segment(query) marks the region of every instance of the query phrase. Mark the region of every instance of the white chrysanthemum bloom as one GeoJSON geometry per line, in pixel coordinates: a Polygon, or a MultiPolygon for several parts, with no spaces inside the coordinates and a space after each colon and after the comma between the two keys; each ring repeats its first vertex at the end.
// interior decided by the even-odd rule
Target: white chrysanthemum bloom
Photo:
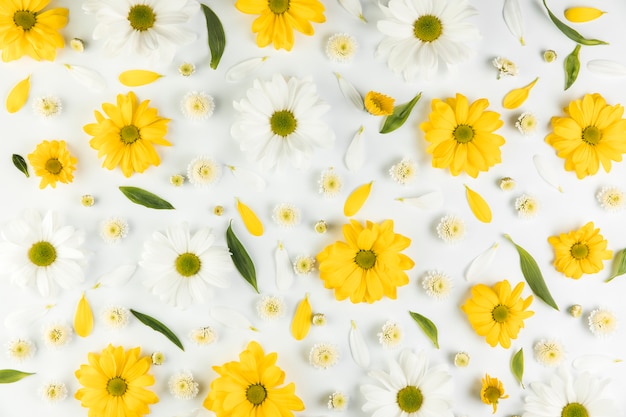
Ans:
{"type": "Polygon", "coordinates": [[[478,40],[480,36],[478,29],[466,20],[478,12],[465,0],[449,0],[444,2],[436,0],[390,0],[387,7],[380,5],[386,18],[377,22],[377,29],[386,36],[376,50],[376,57],[386,57],[389,68],[396,73],[402,74],[407,81],[416,79],[418,75],[428,78],[435,74],[440,67],[449,67],[469,59],[473,51],[468,47],[467,42],[478,40]]]}
{"type": "Polygon", "coordinates": [[[127,221],[121,218],[117,217],[111,217],[101,223],[100,228],[100,235],[103,240],[107,243],[111,244],[116,243],[127,236],[129,228],[127,221]]]}
{"type": "Polygon", "coordinates": [[[339,391],[337,391],[332,393],[329,397],[328,406],[329,409],[337,411],[342,411],[346,409],[348,405],[349,399],[347,395],[339,391]]]}
{"type": "Polygon", "coordinates": [[[617,318],[613,312],[607,309],[601,308],[593,310],[589,315],[588,320],[589,328],[594,335],[603,337],[612,335],[616,331],[617,327],[617,318]]]}
{"type": "Polygon", "coordinates": [[[204,92],[193,91],[186,94],[181,101],[181,109],[184,116],[191,120],[206,120],[214,113],[215,105],[213,97],[204,92]]]}
{"type": "Polygon", "coordinates": [[[326,46],[326,54],[330,60],[343,63],[347,63],[351,61],[355,54],[358,46],[356,39],[352,36],[344,33],[338,33],[331,36],[328,40],[326,46]]]}
{"type": "Polygon", "coordinates": [[[317,88],[310,78],[300,79],[293,77],[287,79],[279,74],[275,74],[271,81],[254,80],[252,88],[247,90],[246,97],[232,104],[239,115],[238,119],[231,128],[231,136],[238,141],[241,149],[250,160],[259,162],[263,169],[281,168],[288,165],[301,169],[309,167],[315,147],[332,148],[336,136],[326,123],[321,120],[322,115],[328,112],[330,107],[319,99],[317,88]]]}
{"type": "Polygon", "coordinates": [[[319,234],[323,234],[327,232],[328,227],[327,223],[323,220],[320,220],[316,222],[314,226],[314,230],[319,234]]]}
{"type": "Polygon", "coordinates": [[[192,373],[188,371],[184,371],[176,374],[171,377],[168,382],[169,391],[172,395],[178,399],[183,399],[187,400],[190,399],[195,398],[199,391],[199,385],[194,379],[192,373]]]}
{"type": "Polygon", "coordinates": [[[518,118],[515,123],[515,127],[524,135],[528,136],[534,134],[536,130],[537,126],[537,121],[536,117],[533,113],[527,112],[523,112],[518,118]]]}
{"type": "Polygon", "coordinates": [[[257,306],[257,312],[260,317],[264,319],[269,321],[274,320],[281,317],[285,314],[285,309],[283,301],[281,297],[265,295],[258,301],[257,306]]]}
{"type": "Polygon", "coordinates": [[[453,391],[452,377],[445,365],[437,365],[430,368],[427,355],[422,351],[415,353],[407,349],[401,352],[397,361],[393,359],[389,360],[389,373],[377,370],[369,372],[369,376],[375,379],[380,385],[366,384],[360,386],[360,390],[367,402],[362,406],[362,410],[369,415],[383,416],[394,416],[419,417],[424,416],[453,417],[451,406],[453,391]]]}
{"type": "Polygon", "coordinates": [[[516,188],[516,182],[513,178],[509,177],[504,177],[500,179],[499,184],[501,190],[506,191],[510,191],[516,188]]]}
{"type": "Polygon", "coordinates": [[[468,353],[464,352],[459,352],[455,354],[454,359],[454,365],[457,367],[466,367],[468,366],[470,361],[470,357],[468,353]]]}
{"type": "Polygon", "coordinates": [[[6,345],[6,352],[8,357],[12,360],[16,362],[21,362],[32,357],[36,351],[34,343],[27,339],[18,338],[9,341],[6,345]]]}
{"type": "Polygon", "coordinates": [[[301,255],[296,258],[293,265],[294,266],[294,270],[297,274],[302,275],[306,275],[310,273],[315,270],[315,262],[316,262],[314,257],[310,256],[301,255]]]}
{"type": "Polygon", "coordinates": [[[566,367],[559,367],[557,372],[553,373],[549,383],[535,382],[530,383],[530,394],[525,398],[524,411],[522,417],[607,417],[620,415],[613,400],[606,396],[605,389],[609,383],[609,379],[599,379],[586,372],[573,376],[568,372],[566,367]]]}
{"type": "Polygon", "coordinates": [[[515,200],[514,207],[520,217],[527,218],[532,218],[536,216],[539,209],[539,204],[538,200],[534,197],[529,195],[523,194],[515,200]]]}
{"type": "Polygon", "coordinates": [[[309,356],[309,360],[310,364],[317,368],[322,369],[326,369],[336,364],[339,358],[339,354],[337,349],[334,345],[327,343],[318,343],[313,346],[310,351],[309,356]]]}
{"type": "Polygon", "coordinates": [[[217,334],[212,327],[208,326],[200,327],[195,329],[191,331],[190,336],[191,340],[195,343],[200,346],[208,345],[215,342],[217,339],[217,334]]]}
{"type": "Polygon", "coordinates": [[[452,244],[458,242],[464,238],[465,234],[465,225],[464,221],[460,218],[453,215],[449,215],[442,218],[436,228],[438,235],[444,242],[452,244]]]}
{"type": "Polygon", "coordinates": [[[626,197],[623,191],[616,187],[607,187],[603,187],[597,194],[596,197],[601,207],[608,211],[617,211],[623,209],[626,201],[626,197]]]}
{"type": "Polygon", "coordinates": [[[43,337],[45,345],[48,347],[56,349],[65,345],[68,344],[72,337],[73,331],[71,327],[66,324],[62,323],[54,323],[46,326],[43,330],[43,337]]]}
{"type": "Polygon", "coordinates": [[[171,62],[176,52],[178,46],[190,43],[195,40],[197,36],[189,27],[188,21],[200,11],[200,6],[198,0],[86,0],[82,7],[85,12],[96,16],[97,22],[93,32],[93,39],[98,40],[103,39],[106,52],[112,56],[122,53],[126,55],[148,57],[154,61],[171,62]]]}
{"type": "Polygon", "coordinates": [[[43,96],[35,99],[33,103],[33,108],[36,114],[46,119],[52,118],[58,115],[62,112],[62,103],[59,97],[53,96],[43,96]]]}
{"type": "Polygon", "coordinates": [[[570,306],[568,310],[569,313],[572,317],[577,318],[581,316],[583,311],[583,309],[581,305],[577,304],[570,306]]]}
{"type": "Polygon", "coordinates": [[[195,158],[189,163],[187,171],[189,180],[190,183],[197,186],[207,186],[216,183],[221,178],[222,170],[221,164],[218,163],[212,159],[204,156],[200,156],[195,158]]]}
{"type": "Polygon", "coordinates": [[[449,276],[443,272],[437,271],[429,271],[422,281],[422,286],[426,291],[429,296],[435,299],[441,300],[447,298],[451,291],[452,287],[452,282],[449,276]]]}
{"type": "Polygon", "coordinates": [[[272,218],[275,223],[285,228],[290,228],[296,225],[300,222],[300,213],[299,209],[292,204],[286,203],[281,203],[276,206],[273,210],[272,218]]]}
{"type": "Polygon", "coordinates": [[[322,326],[326,325],[327,321],[325,314],[321,313],[315,313],[312,317],[312,324],[315,326],[322,326]]]}
{"type": "Polygon", "coordinates": [[[26,211],[21,217],[11,222],[5,227],[0,236],[0,273],[9,275],[13,283],[21,287],[36,287],[41,295],[45,297],[54,295],[59,287],[66,289],[71,289],[84,281],[84,267],[86,263],[86,255],[82,247],[85,238],[83,232],[75,230],[73,226],[62,226],[55,212],[47,212],[43,218],[35,211],[26,211]]]}
{"type": "Polygon", "coordinates": [[[183,175],[179,174],[175,174],[170,177],[170,184],[174,185],[175,187],[179,187],[183,185],[185,180],[185,178],[183,175]]]}
{"type": "Polygon", "coordinates": [[[395,322],[388,320],[382,327],[381,332],[377,334],[380,343],[386,348],[394,348],[398,346],[401,342],[403,337],[403,332],[399,325],[395,322]]]}
{"type": "Polygon", "coordinates": [[[130,316],[130,311],[128,308],[121,306],[108,306],[102,313],[102,318],[105,326],[111,329],[121,329],[127,326],[130,316]]]}
{"type": "Polygon", "coordinates": [[[332,167],[322,171],[319,181],[319,192],[325,196],[330,198],[337,196],[340,192],[342,188],[343,182],[340,176],[339,176],[332,167]]]}
{"type": "Polygon", "coordinates": [[[179,74],[185,77],[188,77],[195,73],[196,68],[194,64],[192,63],[187,62],[183,62],[183,63],[179,65],[178,70],[179,74]]]}
{"type": "Polygon", "coordinates": [[[50,404],[54,404],[64,400],[67,396],[68,391],[65,384],[57,381],[52,381],[54,382],[49,382],[42,386],[40,390],[42,399],[50,404]]]}
{"type": "Polygon", "coordinates": [[[498,70],[497,80],[504,76],[516,76],[518,73],[518,69],[516,64],[508,59],[500,57],[496,57],[492,62],[492,63],[498,70]]]}
{"type": "Polygon", "coordinates": [[[390,175],[394,181],[400,184],[405,185],[411,182],[415,179],[417,170],[417,163],[409,158],[404,158],[398,163],[392,166],[389,171],[390,175]]]}
{"type": "Polygon", "coordinates": [[[165,356],[162,352],[158,351],[157,352],[153,352],[151,356],[151,361],[153,365],[157,365],[158,366],[162,365],[165,361],[165,356]]]}
{"type": "Polygon", "coordinates": [[[541,340],[535,344],[534,349],[535,357],[538,362],[545,366],[554,367],[561,364],[565,355],[564,348],[560,342],[555,340],[541,340]]]}
{"type": "Polygon", "coordinates": [[[86,207],[90,207],[94,205],[95,204],[95,200],[93,196],[88,194],[86,195],[82,195],[80,201],[82,206],[86,207]]]}
{"type": "Polygon", "coordinates": [[[146,286],[164,301],[174,306],[186,307],[195,302],[204,302],[212,292],[211,287],[225,288],[229,286],[229,272],[233,270],[233,265],[228,248],[220,246],[214,246],[215,238],[210,228],[201,228],[192,236],[186,223],[168,228],[165,234],[161,232],[155,232],[150,240],[145,243],[142,259],[139,264],[149,272],[145,281],[146,286]]]}

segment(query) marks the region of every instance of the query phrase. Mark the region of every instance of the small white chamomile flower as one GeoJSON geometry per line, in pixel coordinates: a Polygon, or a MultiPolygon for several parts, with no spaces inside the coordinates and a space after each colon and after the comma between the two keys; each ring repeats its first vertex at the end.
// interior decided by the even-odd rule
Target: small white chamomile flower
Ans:
{"type": "Polygon", "coordinates": [[[456,243],[460,241],[464,238],[465,234],[465,224],[463,220],[459,217],[454,215],[447,215],[442,218],[436,228],[439,237],[445,242],[451,244],[456,243]]]}
{"type": "Polygon", "coordinates": [[[207,186],[215,183],[220,179],[222,171],[222,166],[212,159],[204,156],[200,156],[195,158],[189,163],[187,171],[190,183],[196,186],[207,186]]]}
{"type": "Polygon", "coordinates": [[[313,346],[310,351],[309,358],[310,364],[317,368],[322,369],[326,369],[336,364],[338,360],[339,356],[338,350],[334,345],[327,343],[318,343],[313,346]]]}
{"type": "Polygon", "coordinates": [[[561,343],[555,340],[541,340],[535,344],[534,349],[535,357],[537,361],[541,364],[545,366],[551,367],[555,367],[561,364],[565,356],[563,347],[561,343]]]}
{"type": "Polygon", "coordinates": [[[162,352],[158,351],[154,352],[153,352],[151,356],[151,361],[153,365],[157,365],[158,366],[162,365],[165,361],[165,356],[162,352]]]}
{"type": "Polygon", "coordinates": [[[179,74],[185,77],[189,77],[190,76],[195,72],[196,68],[194,64],[187,62],[183,62],[178,68],[178,70],[179,74]]]}
{"type": "Polygon", "coordinates": [[[403,336],[402,330],[398,324],[394,321],[388,320],[382,327],[381,332],[377,334],[380,343],[386,348],[394,348],[398,346],[402,340],[403,336]]]}
{"type": "Polygon", "coordinates": [[[101,223],[100,228],[100,235],[103,240],[107,243],[111,244],[116,243],[127,236],[129,228],[128,223],[124,219],[117,217],[111,217],[101,223]]]}
{"type": "Polygon", "coordinates": [[[514,179],[510,177],[504,177],[500,179],[499,183],[499,187],[504,191],[509,191],[513,190],[516,186],[516,183],[514,179]]]}
{"type": "Polygon", "coordinates": [[[617,211],[623,209],[626,201],[625,195],[623,191],[616,187],[604,187],[597,193],[596,197],[598,201],[602,208],[608,211],[617,211]]]}
{"type": "Polygon", "coordinates": [[[65,384],[61,382],[55,381],[50,382],[42,386],[40,390],[42,399],[50,404],[54,404],[64,400],[67,396],[68,391],[65,384]]]}
{"type": "Polygon", "coordinates": [[[307,256],[301,255],[296,258],[293,265],[295,272],[300,275],[306,275],[310,273],[315,270],[315,258],[311,256],[307,256]]]}
{"type": "Polygon", "coordinates": [[[455,354],[454,359],[454,365],[457,367],[466,367],[468,366],[470,361],[470,357],[468,353],[464,352],[459,352],[455,354]]]}
{"type": "Polygon", "coordinates": [[[328,227],[327,223],[323,220],[320,220],[314,224],[314,229],[318,234],[323,234],[327,232],[328,227]]]}
{"type": "Polygon", "coordinates": [[[319,192],[326,197],[331,198],[337,196],[340,192],[342,188],[343,182],[341,178],[335,171],[333,167],[330,167],[322,172],[319,181],[319,192]]]}
{"type": "Polygon", "coordinates": [[[508,59],[500,57],[496,57],[492,62],[492,63],[498,70],[497,80],[504,76],[515,76],[518,74],[518,70],[517,65],[508,59]]]}
{"type": "Polygon", "coordinates": [[[426,291],[429,296],[435,299],[441,300],[447,298],[451,291],[452,285],[451,279],[445,273],[438,271],[429,271],[422,281],[422,286],[426,291]]]}
{"type": "Polygon", "coordinates": [[[343,33],[338,33],[331,36],[328,40],[326,46],[326,53],[329,59],[339,62],[344,63],[350,62],[355,54],[358,46],[357,41],[350,35],[343,33]]]}
{"type": "Polygon", "coordinates": [[[515,123],[515,126],[522,134],[527,136],[535,133],[537,126],[537,121],[536,117],[533,113],[525,112],[518,117],[515,123]]]}
{"type": "Polygon", "coordinates": [[[576,304],[569,307],[568,311],[571,316],[575,318],[579,318],[582,314],[583,310],[581,305],[580,304],[576,304]]]}
{"type": "Polygon", "coordinates": [[[126,327],[129,321],[130,314],[130,310],[122,306],[111,306],[102,311],[102,318],[105,326],[111,329],[120,329],[126,327]]]}
{"type": "Polygon", "coordinates": [[[314,313],[312,317],[312,324],[315,326],[322,326],[326,325],[327,321],[325,314],[321,313],[314,313]]]}
{"type": "Polygon", "coordinates": [[[261,298],[257,304],[257,312],[260,317],[266,320],[273,320],[282,317],[285,313],[285,309],[283,300],[279,297],[266,295],[261,298]]]}
{"type": "Polygon", "coordinates": [[[47,347],[54,348],[58,348],[63,346],[67,344],[71,340],[73,332],[71,327],[66,324],[60,323],[54,323],[45,327],[43,331],[43,336],[44,342],[47,347]]]}
{"type": "Polygon", "coordinates": [[[346,409],[349,401],[349,397],[345,393],[337,391],[330,394],[328,404],[328,408],[332,410],[338,411],[342,411],[346,409]]]}
{"type": "Polygon", "coordinates": [[[90,207],[94,205],[95,204],[95,200],[93,196],[88,194],[86,195],[81,196],[81,205],[85,207],[90,207]]]}
{"type": "Polygon", "coordinates": [[[187,371],[183,371],[174,375],[169,379],[168,384],[169,390],[172,395],[178,399],[182,399],[186,400],[194,398],[198,394],[199,390],[199,384],[194,380],[191,372],[187,371]]]}
{"type": "Polygon", "coordinates": [[[174,185],[175,187],[179,187],[183,185],[185,180],[185,178],[183,175],[179,174],[175,174],[170,177],[170,184],[174,185]]]}
{"type": "Polygon", "coordinates": [[[181,101],[181,110],[185,117],[191,120],[206,120],[214,113],[215,105],[213,97],[204,92],[193,91],[186,94],[181,101]]]}
{"type": "Polygon", "coordinates": [[[80,53],[84,52],[85,47],[85,43],[82,39],[78,38],[74,38],[70,40],[70,48],[74,51],[80,53]]]}
{"type": "Polygon", "coordinates": [[[6,345],[7,352],[7,356],[11,359],[16,362],[21,362],[32,357],[35,354],[36,350],[34,343],[27,339],[18,338],[9,341],[6,345]]]}
{"type": "Polygon", "coordinates": [[[58,97],[54,96],[43,96],[35,99],[33,103],[33,108],[36,114],[43,118],[47,119],[52,118],[60,114],[62,110],[62,102],[58,97]]]}
{"type": "Polygon", "coordinates": [[[413,181],[415,178],[417,170],[417,163],[411,159],[405,158],[398,163],[392,166],[389,171],[390,175],[394,181],[400,184],[405,185],[413,181]]]}
{"type": "Polygon", "coordinates": [[[514,206],[519,216],[523,218],[532,218],[536,216],[539,209],[539,205],[538,200],[534,197],[529,195],[523,194],[515,200],[514,206]]]}
{"type": "Polygon", "coordinates": [[[300,222],[300,213],[298,209],[294,205],[287,203],[281,203],[274,207],[272,217],[275,223],[285,228],[290,228],[296,225],[300,222]]]}
{"type": "Polygon", "coordinates": [[[204,345],[209,345],[217,340],[217,334],[214,329],[209,326],[201,327],[195,329],[190,333],[190,337],[196,344],[201,346],[204,345]]]}
{"type": "Polygon", "coordinates": [[[613,312],[607,309],[600,308],[592,311],[588,318],[588,324],[590,329],[592,333],[596,336],[604,337],[612,335],[616,331],[617,327],[617,318],[613,312]]]}

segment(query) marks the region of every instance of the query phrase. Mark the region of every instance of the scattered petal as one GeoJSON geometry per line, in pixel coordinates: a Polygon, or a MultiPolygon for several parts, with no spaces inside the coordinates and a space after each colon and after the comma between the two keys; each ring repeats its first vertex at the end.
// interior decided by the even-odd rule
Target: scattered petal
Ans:
{"type": "Polygon", "coordinates": [[[120,287],[128,283],[134,274],[137,268],[137,264],[125,264],[117,267],[111,271],[100,276],[97,282],[93,288],[105,287],[112,288],[120,287]]]}
{"type": "Polygon", "coordinates": [[[17,83],[12,89],[7,97],[6,104],[6,108],[9,113],[14,113],[20,110],[25,104],[27,102],[30,91],[30,74],[29,76],[17,83]]]}
{"type": "Polygon", "coordinates": [[[260,220],[257,216],[252,209],[242,202],[237,198],[237,209],[247,229],[252,235],[257,236],[261,236],[264,231],[263,225],[260,220]]]}
{"type": "Polygon", "coordinates": [[[294,275],[292,265],[287,252],[282,243],[279,241],[275,252],[276,274],[276,283],[277,287],[280,291],[284,291],[288,289],[292,286],[294,279],[294,275]]]}
{"type": "Polygon", "coordinates": [[[311,306],[309,300],[308,294],[306,294],[304,299],[300,301],[298,305],[291,324],[291,332],[293,337],[297,340],[301,340],[305,338],[309,331],[312,321],[312,311],[311,306]]]}
{"type": "Polygon", "coordinates": [[[361,208],[364,204],[369,196],[373,182],[372,181],[356,188],[348,197],[344,205],[344,215],[347,217],[351,217],[355,215],[361,208]]]}
{"type": "Polygon", "coordinates": [[[82,66],[65,64],[65,67],[73,77],[77,81],[81,84],[87,87],[96,92],[104,92],[106,89],[106,81],[102,75],[96,71],[82,66]]]}
{"type": "Polygon", "coordinates": [[[362,8],[361,4],[359,0],[338,0],[341,6],[350,13],[350,14],[364,22],[367,22],[362,13],[362,8]]]}
{"type": "Polygon", "coordinates": [[[524,87],[512,90],[504,97],[503,102],[503,107],[507,109],[515,109],[522,105],[526,100],[531,90],[538,81],[539,77],[538,77],[533,81],[524,87]]]}
{"type": "Polygon", "coordinates": [[[343,78],[339,73],[335,73],[339,84],[340,89],[344,97],[358,110],[363,110],[365,109],[363,97],[361,95],[351,83],[343,78]]]}
{"type": "Polygon", "coordinates": [[[210,308],[210,314],[211,318],[224,325],[228,327],[234,329],[249,330],[258,331],[245,316],[237,310],[227,307],[219,306],[215,306],[210,308]]]}
{"type": "Polygon", "coordinates": [[[30,306],[19,309],[12,312],[5,317],[4,322],[5,327],[11,330],[15,330],[21,328],[29,328],[38,320],[44,317],[54,305],[33,305],[35,306],[30,306]]]}
{"type": "Polygon", "coordinates": [[[93,329],[94,322],[93,317],[93,313],[89,304],[85,297],[84,291],[76,309],[74,320],[74,329],[76,334],[81,337],[86,337],[90,335],[93,329]]]}
{"type": "Polygon", "coordinates": [[[269,57],[269,56],[251,58],[238,63],[229,68],[225,75],[226,81],[231,82],[237,82],[242,80],[246,78],[252,74],[262,66],[269,57]]]}
{"type": "Polygon", "coordinates": [[[465,184],[466,192],[466,197],[470,207],[473,213],[478,220],[485,223],[490,223],[492,219],[492,213],[490,208],[488,204],[483,197],[476,192],[472,190],[465,184]]]}
{"type": "Polygon", "coordinates": [[[364,135],[363,137],[364,128],[362,125],[355,135],[350,143],[345,156],[345,163],[347,168],[352,172],[356,172],[364,165],[366,153],[365,150],[364,135]]]}
{"type": "Polygon", "coordinates": [[[358,365],[364,368],[368,368],[370,363],[370,357],[369,350],[361,333],[357,327],[355,322],[356,321],[352,320],[349,335],[349,344],[352,357],[355,362],[358,365]]]}
{"type": "Polygon", "coordinates": [[[496,241],[489,249],[477,256],[470,264],[466,272],[465,277],[467,281],[471,282],[476,281],[483,276],[490,266],[494,259],[499,245],[496,241]]]}
{"type": "Polygon", "coordinates": [[[258,174],[246,168],[240,167],[236,167],[231,165],[227,165],[228,168],[233,175],[237,180],[259,192],[264,191],[266,187],[266,181],[258,174]]]}
{"type": "Polygon", "coordinates": [[[428,193],[423,194],[417,197],[399,198],[395,200],[405,203],[409,204],[422,209],[435,209],[439,208],[443,206],[443,194],[440,190],[436,190],[428,193]]]}
{"type": "Polygon", "coordinates": [[[595,59],[587,62],[587,69],[591,72],[603,75],[615,76],[617,77],[626,76],[626,65],[619,63],[615,61],[604,59],[595,59]]]}
{"type": "Polygon", "coordinates": [[[128,70],[121,73],[118,78],[121,84],[128,87],[134,87],[146,85],[151,83],[164,76],[155,72],[147,70],[128,70]]]}
{"type": "Polygon", "coordinates": [[[587,371],[591,371],[596,373],[600,373],[610,367],[618,363],[622,362],[622,360],[616,358],[601,354],[587,354],[578,357],[573,360],[572,364],[575,369],[582,372],[587,371]]]}
{"type": "Polygon", "coordinates": [[[506,24],[509,30],[519,41],[522,46],[525,45],[524,36],[524,22],[519,0],[505,0],[503,7],[503,17],[506,24]]]}
{"type": "Polygon", "coordinates": [[[559,183],[558,175],[556,170],[554,168],[549,162],[547,157],[537,154],[533,156],[533,162],[538,173],[544,181],[556,189],[560,192],[563,192],[563,189],[559,183]]]}
{"type": "Polygon", "coordinates": [[[571,22],[578,23],[582,23],[591,21],[597,19],[607,12],[591,7],[572,7],[564,10],[564,15],[567,20],[571,22]]]}

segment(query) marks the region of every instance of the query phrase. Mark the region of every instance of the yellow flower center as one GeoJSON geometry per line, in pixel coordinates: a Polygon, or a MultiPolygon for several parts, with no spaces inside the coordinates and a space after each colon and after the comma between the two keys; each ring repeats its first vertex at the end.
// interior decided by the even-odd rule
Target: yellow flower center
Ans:
{"type": "Polygon", "coordinates": [[[589,252],[589,249],[587,245],[582,243],[575,243],[575,244],[571,246],[570,251],[571,256],[578,260],[584,259],[588,256],[589,252]]]}
{"type": "Polygon", "coordinates": [[[464,144],[469,142],[473,140],[474,135],[474,131],[471,126],[467,125],[460,124],[454,129],[453,134],[455,140],[459,143],[464,144]]]}
{"type": "Polygon", "coordinates": [[[497,404],[499,400],[499,399],[502,395],[503,394],[499,388],[495,386],[488,386],[484,391],[483,393],[483,397],[487,400],[489,404],[497,404]]]}
{"type": "Polygon", "coordinates": [[[297,126],[297,121],[292,112],[288,110],[283,110],[274,112],[270,118],[270,126],[273,133],[279,136],[286,137],[295,131],[297,126]]]}
{"type": "Polygon", "coordinates": [[[285,12],[289,9],[290,5],[290,0],[268,0],[268,6],[272,13],[277,14],[281,14],[285,12]]]}
{"type": "Polygon", "coordinates": [[[406,386],[397,392],[396,401],[398,406],[403,412],[408,413],[413,413],[418,411],[421,407],[424,399],[420,389],[414,386],[406,386]]]}
{"type": "Polygon", "coordinates": [[[201,267],[201,261],[199,257],[193,253],[188,252],[180,255],[176,258],[175,265],[176,269],[179,274],[185,277],[190,277],[196,275],[200,271],[201,267]]]}
{"type": "Polygon", "coordinates": [[[507,321],[509,317],[510,313],[510,310],[508,306],[504,305],[498,305],[491,312],[493,320],[499,323],[503,323],[507,321]]]}
{"type": "Polygon", "coordinates": [[[413,25],[413,32],[415,37],[423,42],[431,42],[437,40],[441,36],[443,32],[443,28],[441,20],[437,17],[432,15],[423,15],[416,20],[413,25]]]}
{"type": "Polygon", "coordinates": [[[149,6],[142,4],[132,6],[128,14],[127,19],[129,21],[132,28],[139,31],[145,31],[153,27],[156,20],[156,16],[153,9],[149,6]]]}
{"type": "Polygon", "coordinates": [[[15,24],[19,27],[26,31],[30,30],[32,28],[36,25],[37,19],[35,13],[27,10],[19,10],[14,13],[13,18],[15,24]]]}
{"type": "Polygon", "coordinates": [[[108,393],[112,396],[116,397],[123,396],[127,390],[127,383],[123,378],[119,377],[114,377],[109,380],[106,388],[108,393]]]}
{"type": "Polygon", "coordinates": [[[136,126],[132,125],[128,125],[123,127],[120,131],[120,138],[123,143],[127,145],[133,144],[135,142],[140,139],[140,131],[136,126]]]}
{"type": "Polygon", "coordinates": [[[362,249],[357,252],[355,256],[354,261],[360,268],[366,270],[371,269],[375,265],[377,256],[372,250],[364,250],[362,249]]]}
{"type": "Polygon", "coordinates": [[[588,411],[583,405],[579,403],[574,402],[568,404],[563,408],[561,413],[561,417],[588,417],[589,415],[588,411]]]}
{"type": "Polygon", "coordinates": [[[595,126],[588,126],[582,130],[582,140],[586,143],[593,146],[597,145],[600,141],[602,137],[602,132],[595,126]]]}
{"type": "Polygon", "coordinates": [[[45,165],[45,169],[50,173],[54,175],[56,175],[60,174],[63,168],[63,166],[60,161],[56,158],[51,158],[46,161],[45,165]]]}
{"type": "Polygon", "coordinates": [[[39,267],[46,267],[52,264],[56,259],[57,255],[55,247],[50,243],[46,241],[39,241],[41,242],[34,243],[29,250],[28,253],[29,260],[34,264],[39,267]]]}
{"type": "Polygon", "coordinates": [[[246,391],[246,399],[255,406],[259,406],[264,402],[267,397],[267,392],[265,388],[262,384],[253,384],[248,387],[246,391]]]}

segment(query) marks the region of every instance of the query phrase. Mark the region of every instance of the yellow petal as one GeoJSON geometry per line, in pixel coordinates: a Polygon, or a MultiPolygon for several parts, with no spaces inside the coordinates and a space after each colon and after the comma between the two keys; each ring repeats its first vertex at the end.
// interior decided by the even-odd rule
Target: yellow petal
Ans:
{"type": "Polygon", "coordinates": [[[605,13],[598,9],[590,7],[572,7],[565,10],[564,15],[567,20],[571,22],[580,23],[588,22],[598,18],[605,13]]]}
{"type": "Polygon", "coordinates": [[[142,86],[153,82],[162,77],[162,75],[152,71],[144,70],[128,70],[123,72],[119,76],[119,81],[124,85],[130,87],[142,86]]]}
{"type": "Polygon", "coordinates": [[[9,113],[14,113],[18,111],[23,107],[27,100],[29,95],[30,87],[30,75],[25,79],[16,84],[10,92],[7,98],[6,103],[6,108],[9,113]]]}
{"type": "Polygon", "coordinates": [[[306,294],[305,297],[299,304],[291,324],[291,332],[293,336],[296,340],[301,340],[305,338],[308,333],[310,329],[312,320],[312,310],[308,298],[308,294],[306,294]]]}
{"type": "Polygon", "coordinates": [[[237,209],[247,229],[252,235],[257,236],[261,236],[264,231],[263,225],[255,213],[246,205],[237,198],[237,209]]]}
{"type": "Polygon", "coordinates": [[[90,306],[83,293],[77,307],[74,319],[74,327],[76,334],[82,337],[86,337],[90,335],[93,329],[93,314],[90,306]]]}
{"type": "Polygon", "coordinates": [[[476,192],[472,190],[465,184],[467,200],[472,211],[476,218],[480,221],[486,223],[490,223],[492,219],[492,213],[490,208],[486,201],[476,192]]]}
{"type": "Polygon", "coordinates": [[[348,217],[354,216],[360,209],[363,205],[367,199],[370,193],[373,182],[372,181],[356,188],[348,197],[345,202],[344,207],[344,215],[348,217]]]}
{"type": "Polygon", "coordinates": [[[528,97],[530,91],[538,81],[539,77],[538,77],[532,82],[524,87],[512,90],[504,97],[503,102],[503,107],[507,109],[514,109],[519,107],[525,102],[528,97]]]}

